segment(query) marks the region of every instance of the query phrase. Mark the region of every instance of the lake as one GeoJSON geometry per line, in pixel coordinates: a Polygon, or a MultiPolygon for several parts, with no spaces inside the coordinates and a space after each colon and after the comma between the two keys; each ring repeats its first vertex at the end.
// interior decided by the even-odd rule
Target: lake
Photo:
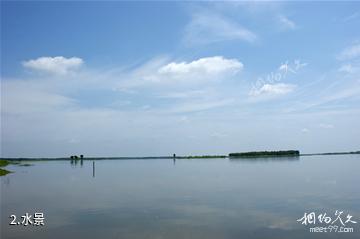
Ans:
{"type": "Polygon", "coordinates": [[[1,239],[14,238],[88,238],[163,239],[192,238],[196,239],[259,238],[360,238],[360,155],[330,155],[326,156],[305,156],[289,158],[229,159],[153,159],[131,160],[94,160],[95,169],[93,172],[93,160],[85,160],[76,164],[66,161],[32,161],[30,166],[9,165],[5,168],[15,173],[1,177],[1,239]],[[336,210],[341,211],[340,220],[346,221],[348,214],[352,216],[351,220],[359,223],[348,222],[345,226],[353,228],[354,232],[309,232],[309,227],[336,225],[341,226],[339,219],[333,224],[319,223],[318,215],[326,213],[334,222],[336,210]],[[8,225],[11,221],[10,215],[16,215],[18,222],[25,213],[44,213],[44,226],[8,225]],[[304,224],[298,220],[311,211],[316,214],[316,224],[304,224]]]}

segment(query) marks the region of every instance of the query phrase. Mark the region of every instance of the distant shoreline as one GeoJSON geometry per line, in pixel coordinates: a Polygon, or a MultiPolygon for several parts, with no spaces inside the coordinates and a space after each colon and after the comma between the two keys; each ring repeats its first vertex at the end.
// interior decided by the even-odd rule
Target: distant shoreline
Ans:
{"type": "MultiPolygon", "coordinates": [[[[138,160],[145,159],[198,159],[221,158],[232,158],[232,156],[224,155],[191,155],[187,156],[157,156],[135,157],[84,157],[83,160],[129,160],[134,159],[132,160],[140,159],[138,160]]],[[[273,157],[282,156],[280,157],[289,156],[305,156],[328,155],[337,155],[356,154],[360,154],[360,151],[351,151],[347,152],[338,152],[316,153],[305,154],[293,155],[262,155],[260,154],[252,156],[239,156],[242,157],[273,157]]],[[[44,160],[71,160],[70,157],[50,157],[38,158],[32,157],[26,158],[28,157],[11,158],[5,157],[1,157],[0,159],[3,160],[24,161],[27,160],[35,161],[44,160]]],[[[253,152],[247,152],[250,153],[261,152],[263,151],[255,151],[253,152]]]]}
{"type": "Polygon", "coordinates": [[[236,158],[253,157],[257,158],[258,157],[296,157],[300,156],[300,151],[298,150],[282,150],[278,151],[256,151],[246,152],[230,153],[229,156],[231,158],[236,158]]]}

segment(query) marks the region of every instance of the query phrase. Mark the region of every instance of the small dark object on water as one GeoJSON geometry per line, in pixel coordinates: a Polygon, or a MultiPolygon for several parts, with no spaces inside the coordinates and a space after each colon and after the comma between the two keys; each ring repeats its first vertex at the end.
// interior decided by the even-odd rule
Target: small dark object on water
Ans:
{"type": "MultiPolygon", "coordinates": [[[[79,158],[76,154],[75,156],[70,156],[70,159],[73,159],[78,160],[79,158]]],[[[84,155],[80,155],[80,160],[81,159],[85,158],[84,157],[84,155]]]]}

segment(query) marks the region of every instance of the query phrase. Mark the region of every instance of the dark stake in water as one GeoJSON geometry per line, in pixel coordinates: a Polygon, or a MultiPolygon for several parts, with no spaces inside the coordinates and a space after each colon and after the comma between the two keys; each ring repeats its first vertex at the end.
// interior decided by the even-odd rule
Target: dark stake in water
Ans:
{"type": "MultiPolygon", "coordinates": [[[[1,239],[16,238],[44,239],[84,238],[88,239],[103,238],[146,239],[164,238],[168,239],[189,238],[195,239],[284,238],[360,238],[360,173],[360,155],[329,155],[327,156],[310,156],[251,159],[242,158],[220,159],[179,159],[115,160],[84,161],[82,167],[75,161],[34,161],[32,167],[21,167],[9,164],[6,168],[14,173],[1,177],[1,239]],[[357,224],[347,223],[347,227],[352,227],[354,232],[345,233],[333,232],[321,233],[309,232],[310,225],[305,225],[298,221],[306,213],[314,212],[317,216],[324,213],[334,219],[336,210],[343,211],[342,217],[344,222],[348,213],[357,224]],[[19,218],[27,213],[32,215],[39,212],[44,213],[45,226],[8,225],[11,221],[10,215],[14,214],[19,218]],[[97,169],[95,178],[95,162],[97,169]]],[[[316,226],[322,226],[316,217],[316,226]]]]}

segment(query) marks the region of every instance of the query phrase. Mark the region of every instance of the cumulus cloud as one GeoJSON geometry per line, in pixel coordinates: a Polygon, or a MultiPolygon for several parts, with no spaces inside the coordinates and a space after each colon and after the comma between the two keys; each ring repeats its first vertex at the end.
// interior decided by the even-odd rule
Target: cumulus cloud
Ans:
{"type": "Polygon", "coordinates": [[[346,48],[339,54],[337,58],[340,60],[350,60],[356,58],[360,56],[360,44],[356,44],[351,46],[347,48],[346,48]]]}
{"type": "Polygon", "coordinates": [[[239,40],[249,42],[254,42],[257,38],[256,34],[235,22],[231,20],[219,15],[207,12],[198,13],[193,16],[191,22],[186,26],[184,38],[184,42],[189,45],[198,44],[204,44],[217,42],[229,40],[239,40]]]}
{"type": "Polygon", "coordinates": [[[221,56],[216,56],[212,57],[201,58],[197,60],[190,62],[183,62],[175,63],[177,62],[172,62],[164,66],[159,69],[159,73],[164,74],[184,74],[195,73],[213,74],[217,74],[225,72],[231,72],[235,73],[243,69],[243,64],[235,59],[227,59],[221,56]]]}
{"type": "Polygon", "coordinates": [[[288,18],[285,16],[282,15],[278,17],[280,23],[282,28],[288,30],[294,30],[296,28],[296,24],[288,18]]]}
{"type": "Polygon", "coordinates": [[[222,56],[214,56],[212,57],[206,57],[187,62],[188,61],[175,62],[177,61],[160,61],[156,60],[153,62],[148,63],[131,72],[126,76],[126,80],[118,83],[117,89],[131,89],[149,87],[177,87],[177,90],[185,90],[182,88],[187,88],[190,86],[196,86],[207,84],[232,77],[241,71],[245,67],[238,59],[229,59],[222,56]]]}
{"type": "Polygon", "coordinates": [[[255,97],[264,95],[271,96],[278,95],[282,95],[287,94],[293,91],[296,86],[291,84],[277,83],[279,84],[264,84],[261,88],[257,89],[252,89],[249,93],[250,96],[255,97]]]}
{"type": "Polygon", "coordinates": [[[47,74],[41,74],[33,78],[6,80],[3,84],[4,94],[7,100],[6,106],[2,108],[2,112],[13,114],[27,114],[45,112],[49,110],[62,108],[69,109],[80,107],[88,107],[89,102],[93,102],[92,94],[105,95],[111,95],[111,97],[92,103],[98,107],[126,110],[135,108],[140,109],[141,105],[149,105],[148,110],[154,106],[149,102],[162,106],[155,108],[162,112],[191,112],[208,110],[226,105],[230,102],[219,93],[219,82],[233,77],[245,67],[238,59],[232,59],[221,56],[214,56],[185,61],[173,61],[164,58],[152,60],[140,66],[127,70],[111,70],[107,72],[83,71],[79,74],[66,74],[73,70],[67,62],[74,62],[73,66],[83,61],[70,58],[56,57],[52,58],[46,57],[24,62],[24,66],[33,69],[59,74],[55,79],[47,74]],[[80,91],[86,93],[78,95],[73,93],[80,91]],[[127,102],[132,102],[133,106],[129,106],[127,102]]]}
{"type": "Polygon", "coordinates": [[[23,66],[27,68],[35,71],[51,73],[56,74],[66,74],[71,71],[77,69],[83,64],[83,60],[80,58],[76,57],[66,58],[62,56],[57,56],[55,57],[42,57],[35,59],[33,59],[23,62],[23,66]]]}

